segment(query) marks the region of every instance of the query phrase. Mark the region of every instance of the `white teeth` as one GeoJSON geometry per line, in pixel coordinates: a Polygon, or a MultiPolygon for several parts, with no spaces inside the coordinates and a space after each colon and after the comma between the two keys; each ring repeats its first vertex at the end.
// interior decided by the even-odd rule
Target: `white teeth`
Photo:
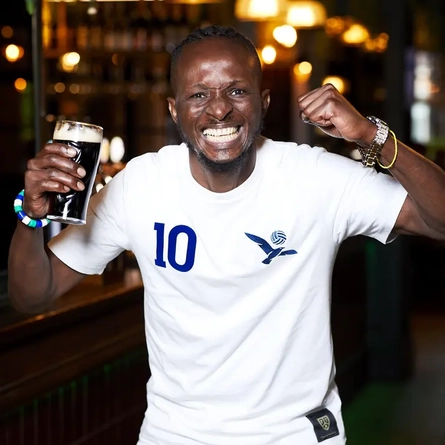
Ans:
{"type": "Polygon", "coordinates": [[[211,141],[227,142],[232,140],[237,137],[239,131],[237,127],[231,127],[227,128],[218,128],[214,129],[208,128],[203,131],[204,136],[211,141]]]}

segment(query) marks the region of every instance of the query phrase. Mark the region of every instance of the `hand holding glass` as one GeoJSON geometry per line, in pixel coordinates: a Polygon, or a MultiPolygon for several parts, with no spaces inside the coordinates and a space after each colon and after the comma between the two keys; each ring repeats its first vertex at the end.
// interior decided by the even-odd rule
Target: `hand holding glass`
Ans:
{"type": "Polygon", "coordinates": [[[86,223],[86,217],[89,200],[91,195],[97,173],[100,157],[100,152],[103,135],[103,128],[92,124],[65,120],[57,122],[55,128],[53,136],[53,142],[58,142],[68,145],[76,150],[77,154],[72,160],[80,164],[85,169],[86,174],[82,179],[86,189],[79,191],[70,190],[68,193],[56,193],[53,200],[50,211],[47,218],[53,221],[57,221],[66,224],[74,224],[81,225],[86,223]]]}

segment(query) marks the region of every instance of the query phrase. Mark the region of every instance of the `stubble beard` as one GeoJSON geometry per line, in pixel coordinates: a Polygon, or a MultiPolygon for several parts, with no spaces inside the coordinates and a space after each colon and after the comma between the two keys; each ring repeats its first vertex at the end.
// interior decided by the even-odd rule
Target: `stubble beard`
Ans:
{"type": "Polygon", "coordinates": [[[251,151],[255,141],[261,134],[264,127],[264,121],[262,117],[257,129],[252,137],[247,149],[242,151],[237,158],[226,161],[225,160],[219,161],[215,161],[208,158],[202,151],[198,150],[190,140],[186,137],[181,128],[178,121],[177,128],[178,132],[182,140],[187,146],[191,150],[196,154],[198,160],[204,168],[212,172],[230,174],[241,171],[248,161],[249,152],[251,151]]]}

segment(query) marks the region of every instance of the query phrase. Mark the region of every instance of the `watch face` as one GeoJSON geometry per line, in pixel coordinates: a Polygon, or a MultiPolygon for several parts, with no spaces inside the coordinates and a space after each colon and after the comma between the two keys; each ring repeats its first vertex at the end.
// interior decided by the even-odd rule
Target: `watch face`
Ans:
{"type": "Polygon", "coordinates": [[[371,121],[373,123],[377,125],[382,124],[380,125],[388,127],[388,124],[384,121],[383,120],[378,118],[374,116],[367,116],[367,119],[371,121]]]}

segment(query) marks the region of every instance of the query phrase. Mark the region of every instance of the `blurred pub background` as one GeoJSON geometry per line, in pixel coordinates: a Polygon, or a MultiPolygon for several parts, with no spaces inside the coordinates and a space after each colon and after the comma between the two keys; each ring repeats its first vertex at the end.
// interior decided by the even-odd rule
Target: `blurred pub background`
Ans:
{"type": "MultiPolygon", "coordinates": [[[[263,133],[270,138],[321,145],[334,152],[359,160],[355,146],[323,135],[300,121],[296,104],[297,96],[328,81],[338,87],[363,115],[376,115],[387,121],[398,137],[445,168],[445,95],[444,82],[445,4],[440,0],[151,0],[83,1],[17,0],[2,3],[0,19],[0,120],[1,153],[0,174],[3,223],[0,238],[0,432],[0,445],[135,444],[145,405],[145,383],[149,375],[143,332],[141,284],[130,254],[112,264],[103,277],[91,277],[59,301],[52,310],[36,316],[17,314],[10,306],[6,297],[8,246],[17,220],[11,207],[15,195],[22,187],[26,163],[50,137],[56,119],[65,118],[97,123],[105,128],[100,188],[131,158],[179,140],[166,106],[169,89],[169,63],[172,50],[192,29],[208,24],[232,25],[250,37],[256,45],[264,67],[264,88],[271,88],[272,100],[263,133]]],[[[445,264],[443,243],[422,239],[402,238],[385,248],[360,236],[343,243],[334,272],[332,318],[339,387],[345,406],[345,419],[350,445],[381,444],[444,444],[441,374],[445,371],[445,313],[445,264]]]]}

